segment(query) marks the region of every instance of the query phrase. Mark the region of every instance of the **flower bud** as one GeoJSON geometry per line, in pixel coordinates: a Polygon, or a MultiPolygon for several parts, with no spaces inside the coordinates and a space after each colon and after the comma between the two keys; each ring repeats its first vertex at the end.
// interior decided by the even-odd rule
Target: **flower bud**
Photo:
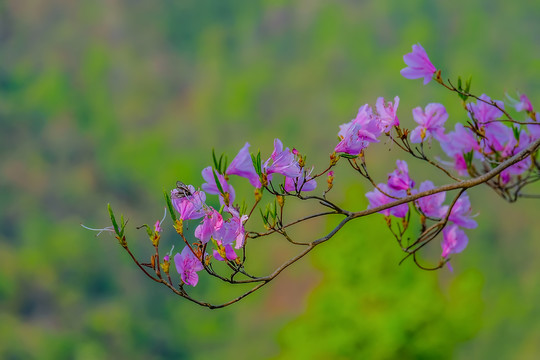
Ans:
{"type": "Polygon", "coordinates": [[[328,187],[327,192],[332,189],[333,185],[334,176],[334,172],[332,171],[331,170],[328,174],[327,181],[328,187]]]}
{"type": "Polygon", "coordinates": [[[127,237],[123,236],[122,237],[116,236],[116,238],[119,242],[122,247],[127,249],[127,243],[126,238],[127,237]]]}
{"type": "Polygon", "coordinates": [[[163,260],[165,260],[161,263],[161,267],[163,271],[165,274],[169,274],[170,265],[169,256],[165,256],[163,260]]]}
{"type": "Polygon", "coordinates": [[[261,180],[260,178],[261,185],[262,187],[266,187],[268,185],[268,181],[267,174],[263,173],[261,175],[261,180]]]}
{"type": "Polygon", "coordinates": [[[339,159],[338,155],[337,157],[335,152],[335,150],[330,156],[330,165],[332,166],[336,165],[339,159]]]}
{"type": "Polygon", "coordinates": [[[174,225],[174,227],[178,234],[183,235],[183,220],[181,219],[177,219],[174,225]]]}
{"type": "Polygon", "coordinates": [[[256,187],[254,191],[255,201],[258,202],[260,201],[262,197],[262,193],[261,189],[257,188],[256,187]]]}
{"type": "Polygon", "coordinates": [[[159,245],[160,235],[158,232],[154,232],[150,237],[150,239],[154,247],[157,247],[159,245]]]}
{"type": "Polygon", "coordinates": [[[280,195],[276,195],[276,198],[278,203],[281,208],[283,208],[285,200],[285,198],[284,197],[280,195]]]}

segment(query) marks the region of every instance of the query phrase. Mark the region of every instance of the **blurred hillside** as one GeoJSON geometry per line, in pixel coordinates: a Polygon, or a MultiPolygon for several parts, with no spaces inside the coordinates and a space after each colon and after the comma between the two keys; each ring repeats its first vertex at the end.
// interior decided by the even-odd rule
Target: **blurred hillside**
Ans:
{"type": "MultiPolygon", "coordinates": [[[[538,203],[531,201],[508,205],[485,188],[470,194],[480,227],[469,233],[470,247],[455,259],[455,274],[423,272],[408,264],[397,266],[401,253],[376,216],[354,225],[257,294],[229,308],[217,311],[196,308],[146,280],[108,233],[97,238],[78,225],[108,226],[107,203],[130,218],[129,238],[137,254],[150,250],[147,238],[135,226],[156,221],[163,215],[162,190],[172,188],[178,179],[199,186],[201,169],[211,164],[211,147],[232,157],[247,140],[267,157],[275,137],[309,155],[308,161],[323,165],[334,146],[339,125],[350,120],[363,103],[374,103],[378,96],[401,96],[399,118],[413,127],[409,109],[432,101],[445,103],[453,120],[465,117],[457,100],[436,86],[401,78],[402,56],[419,41],[448,77],[473,74],[473,90],[499,99],[518,90],[540,105],[540,3],[496,1],[320,1],[194,1],[164,2],[123,0],[82,2],[58,0],[28,2],[0,0],[0,329],[0,359],[184,358],[188,359],[323,358],[473,358],[534,359],[540,352],[540,288],[538,203]]],[[[356,209],[364,208],[367,185],[347,176],[343,168],[336,173],[343,190],[335,199],[356,209]]],[[[263,273],[292,253],[290,248],[263,243],[254,268],[263,273]]],[[[239,294],[204,277],[194,293],[213,301],[239,294]]],[[[386,150],[369,154],[375,175],[383,176],[392,169],[397,154],[386,150]]],[[[318,222],[304,236],[313,236],[332,225],[318,222]]],[[[178,241],[170,234],[163,239],[164,249],[178,241]]]]}

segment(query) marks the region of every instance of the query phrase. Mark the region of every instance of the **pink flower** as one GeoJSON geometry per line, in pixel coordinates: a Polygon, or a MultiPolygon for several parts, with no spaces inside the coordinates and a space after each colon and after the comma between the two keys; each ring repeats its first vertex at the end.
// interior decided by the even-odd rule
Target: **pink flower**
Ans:
{"type": "Polygon", "coordinates": [[[441,245],[442,247],[442,252],[441,256],[444,258],[453,253],[459,253],[463,251],[466,247],[468,243],[468,238],[464,232],[456,225],[450,225],[443,230],[443,241],[441,245]]]}
{"type": "MultiPolygon", "coordinates": [[[[469,112],[469,116],[472,120],[473,117],[480,125],[488,125],[493,124],[492,121],[500,118],[504,113],[495,106],[491,104],[492,100],[490,97],[485,94],[482,94],[476,104],[472,103],[467,104],[467,108],[469,112]]],[[[495,101],[495,102],[499,108],[504,109],[504,103],[501,101],[495,101]]]]}
{"type": "MultiPolygon", "coordinates": [[[[502,171],[500,175],[502,180],[503,184],[509,183],[511,175],[520,175],[529,169],[532,163],[531,157],[529,156],[517,163],[502,171]]],[[[532,140],[530,136],[523,130],[520,131],[519,141],[516,146],[509,150],[506,156],[512,156],[518,153],[524,149],[529,146],[532,140]]]]}
{"type": "Polygon", "coordinates": [[[428,58],[427,54],[423,48],[420,44],[412,45],[412,52],[407,54],[403,56],[404,61],[406,64],[408,66],[400,71],[401,75],[406,78],[411,79],[424,78],[424,85],[430,82],[433,76],[437,70],[428,58]]]}
{"type": "Polygon", "coordinates": [[[463,193],[460,197],[455,203],[452,209],[449,217],[449,221],[451,221],[455,224],[461,226],[465,228],[477,228],[477,222],[471,218],[471,212],[472,210],[469,198],[467,193],[463,193]]]}
{"type": "Polygon", "coordinates": [[[250,144],[246,142],[244,146],[238,153],[226,170],[226,174],[231,175],[235,175],[240,176],[246,178],[250,181],[251,185],[257,188],[261,188],[261,185],[259,176],[256,172],[253,163],[249,150],[250,144]]]}
{"type": "Polygon", "coordinates": [[[513,129],[499,122],[494,122],[485,127],[485,138],[481,141],[484,146],[484,153],[489,154],[495,152],[499,152],[504,157],[510,155],[517,144],[517,141],[514,134],[513,129]]]}
{"type": "Polygon", "coordinates": [[[161,225],[160,227],[161,223],[160,220],[157,220],[154,226],[154,232],[161,232],[162,230],[161,225]]]}
{"type": "MultiPolygon", "coordinates": [[[[441,206],[445,200],[446,194],[445,192],[441,192],[435,194],[423,197],[419,199],[415,202],[418,207],[426,216],[434,218],[441,218],[446,215],[448,210],[448,206],[441,206]]],[[[418,192],[422,192],[433,189],[435,188],[433,183],[428,180],[420,184],[418,192]]]]}
{"type": "Polygon", "coordinates": [[[514,104],[516,111],[520,112],[523,111],[530,112],[528,113],[533,112],[533,108],[532,104],[528,98],[525,94],[522,94],[520,97],[520,101],[514,104]]]}
{"type": "Polygon", "coordinates": [[[224,223],[220,230],[214,235],[214,239],[221,245],[231,244],[232,242],[236,241],[235,249],[239,249],[243,246],[245,238],[245,230],[243,224],[249,217],[245,215],[240,216],[237,210],[232,207],[225,207],[225,211],[229,212],[233,216],[224,223]]]}
{"type": "Polygon", "coordinates": [[[303,171],[299,177],[293,178],[288,177],[285,179],[285,183],[284,187],[285,191],[290,192],[295,192],[300,190],[303,191],[313,191],[317,186],[316,180],[311,179],[311,175],[313,167],[307,174],[303,171]]]}
{"type": "Polygon", "coordinates": [[[224,176],[218,173],[210,167],[207,167],[202,170],[202,177],[207,182],[202,184],[202,189],[209,194],[219,195],[220,205],[226,205],[222,196],[218,188],[215,180],[214,173],[216,174],[220,184],[224,192],[229,194],[229,204],[233,204],[235,197],[235,192],[233,187],[227,183],[224,176]]]}
{"type": "MultiPolygon", "coordinates": [[[[369,202],[368,209],[375,208],[396,201],[396,199],[391,198],[382,193],[379,189],[375,188],[372,192],[368,192],[365,196],[368,198],[369,202]]],[[[408,204],[401,204],[391,208],[383,210],[378,212],[386,216],[392,215],[400,218],[404,218],[407,214],[408,210],[408,204]]],[[[384,183],[380,183],[378,186],[383,192],[389,195],[397,197],[404,196],[406,195],[404,191],[395,191],[390,188],[384,183]]]]}
{"type": "Polygon", "coordinates": [[[278,173],[286,176],[295,178],[301,175],[301,169],[299,165],[297,160],[292,152],[287,148],[283,151],[283,144],[277,137],[274,141],[274,150],[270,158],[265,162],[263,167],[267,174],[278,173]],[[268,165],[270,161],[272,161],[272,165],[268,165]]]}
{"type": "Polygon", "coordinates": [[[185,246],[181,253],[177,253],[174,257],[174,261],[176,266],[177,271],[180,275],[183,282],[188,285],[196,286],[198,282],[198,276],[197,272],[203,270],[204,267],[199,259],[194,255],[189,247],[185,246]]]}
{"type": "Polygon", "coordinates": [[[407,190],[411,188],[415,185],[414,181],[410,179],[408,172],[408,166],[406,162],[402,160],[396,160],[397,167],[398,168],[388,175],[388,180],[387,182],[389,187],[394,190],[407,190]]]}
{"type": "Polygon", "coordinates": [[[377,138],[381,135],[382,131],[379,126],[378,119],[374,116],[370,107],[366,104],[359,109],[357,117],[348,123],[340,125],[340,130],[338,134],[341,140],[335,148],[334,151],[339,153],[340,152],[352,155],[359,155],[371,142],[380,142],[377,138]]]}
{"type": "Polygon", "coordinates": [[[447,155],[453,159],[453,162],[450,164],[460,175],[464,176],[468,175],[467,165],[465,160],[463,154],[475,150],[475,156],[481,158],[480,152],[480,146],[473,132],[469,128],[465,128],[460,122],[455,125],[455,131],[451,132],[447,134],[447,141],[441,141],[440,146],[447,155]]]}
{"type": "Polygon", "coordinates": [[[221,215],[214,209],[210,209],[212,210],[207,211],[203,219],[203,222],[196,228],[194,233],[195,237],[199,239],[204,244],[208,242],[213,235],[215,238],[216,233],[220,231],[223,225],[223,219],[221,215]]]}
{"type": "Polygon", "coordinates": [[[531,139],[531,141],[533,141],[539,138],[540,138],[540,123],[536,124],[531,124],[527,125],[527,130],[529,131],[531,139]]]}
{"type": "Polygon", "coordinates": [[[394,99],[394,103],[390,102],[385,103],[384,98],[380,97],[377,99],[376,106],[379,121],[380,129],[386,133],[390,131],[393,126],[399,126],[399,120],[396,115],[397,109],[399,105],[399,98],[397,95],[394,99]]]}
{"type": "Polygon", "coordinates": [[[427,105],[424,112],[420,106],[412,110],[414,121],[420,125],[410,133],[410,139],[412,143],[420,143],[423,141],[432,137],[441,142],[447,141],[447,138],[444,134],[444,124],[448,118],[448,115],[444,106],[437,103],[432,103],[427,105]]]}
{"type": "Polygon", "coordinates": [[[180,220],[196,219],[200,218],[204,216],[204,209],[206,197],[205,193],[201,191],[196,191],[192,185],[188,185],[190,195],[186,195],[182,192],[177,189],[173,189],[171,192],[171,200],[173,205],[180,215],[180,220]]]}
{"type": "Polygon", "coordinates": [[[230,244],[226,244],[224,245],[219,245],[218,244],[219,248],[218,250],[213,249],[213,255],[216,260],[221,261],[230,260],[234,260],[238,257],[234,250],[230,244]]]}

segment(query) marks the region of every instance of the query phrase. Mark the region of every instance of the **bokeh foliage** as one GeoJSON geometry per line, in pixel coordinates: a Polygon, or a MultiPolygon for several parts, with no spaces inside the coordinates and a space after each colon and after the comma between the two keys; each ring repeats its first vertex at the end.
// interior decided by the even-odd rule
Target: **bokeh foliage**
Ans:
{"type": "MultiPolygon", "coordinates": [[[[212,312],[194,307],[146,281],[107,233],[97,238],[77,225],[107,226],[106,202],[130,218],[130,240],[138,253],[149,248],[148,240],[133,227],[162,218],[161,190],[171,188],[178,179],[199,185],[201,169],[211,163],[210,148],[234,154],[247,140],[268,155],[274,136],[310,155],[308,161],[323,163],[334,145],[338,125],[350,120],[359,106],[380,96],[401,96],[400,119],[411,124],[410,108],[433,101],[457,105],[447,110],[457,119],[464,119],[458,102],[440,89],[400,78],[401,56],[419,41],[448,76],[473,74],[473,88],[499,98],[518,89],[540,103],[540,45],[538,41],[540,4],[532,2],[484,1],[276,1],[112,1],[73,2],[62,0],[28,2],[0,0],[0,358],[193,358],[342,358],[532,358],[540,352],[539,269],[535,261],[540,251],[535,202],[507,206],[485,189],[471,196],[481,228],[468,232],[472,244],[456,261],[456,273],[424,273],[406,263],[398,268],[399,252],[379,218],[359,221],[313,255],[315,269],[305,260],[253,297],[230,308],[212,312]],[[304,299],[316,282],[315,291],[304,299]]],[[[365,206],[365,187],[339,170],[336,185],[348,189],[342,201],[358,209],[365,206]]],[[[257,267],[261,272],[285,257],[290,249],[258,244],[265,252],[257,267]]],[[[393,154],[383,151],[371,153],[373,167],[382,177],[394,163],[393,154]]],[[[203,278],[198,294],[218,299],[235,293],[203,278]]],[[[162,241],[171,246],[177,239],[168,235],[162,241]]],[[[330,224],[318,224],[313,230],[322,230],[330,224]]]]}

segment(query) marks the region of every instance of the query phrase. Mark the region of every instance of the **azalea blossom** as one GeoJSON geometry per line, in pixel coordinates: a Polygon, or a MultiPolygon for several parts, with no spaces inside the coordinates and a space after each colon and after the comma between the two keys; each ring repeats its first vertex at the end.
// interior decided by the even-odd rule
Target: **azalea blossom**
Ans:
{"type": "Polygon", "coordinates": [[[288,177],[285,179],[285,183],[284,187],[285,191],[289,192],[293,192],[301,190],[302,191],[314,191],[317,186],[316,180],[311,178],[311,174],[313,170],[313,167],[306,175],[304,171],[299,177],[293,178],[288,177]]]}
{"type": "Polygon", "coordinates": [[[236,249],[240,249],[243,246],[245,238],[245,230],[243,224],[248,218],[247,214],[240,216],[238,211],[232,207],[225,207],[224,210],[232,215],[232,217],[223,223],[223,225],[219,231],[214,235],[214,239],[221,245],[231,244],[232,242],[236,242],[235,247],[236,249]]]}
{"type": "Polygon", "coordinates": [[[525,111],[529,113],[533,112],[533,108],[532,104],[528,98],[525,94],[522,94],[519,101],[514,104],[516,111],[521,112],[521,111],[525,111]]]}
{"type": "Polygon", "coordinates": [[[455,131],[446,134],[447,141],[441,141],[440,145],[443,150],[453,161],[450,165],[462,176],[468,175],[468,168],[463,154],[473,151],[477,158],[484,158],[480,153],[481,148],[473,132],[468,128],[464,127],[460,122],[455,125],[455,131]]]}
{"type": "Polygon", "coordinates": [[[173,205],[180,215],[180,220],[197,219],[203,217],[205,213],[204,210],[206,195],[203,191],[196,191],[192,185],[187,186],[190,194],[186,195],[177,188],[171,191],[171,200],[173,205]]]}
{"type": "MultiPolygon", "coordinates": [[[[369,201],[368,209],[375,208],[392,202],[396,200],[382,193],[379,189],[380,189],[385,193],[392,196],[397,197],[401,197],[406,195],[405,191],[398,191],[392,190],[387,184],[381,183],[372,191],[365,194],[369,201]]],[[[403,218],[407,215],[408,209],[408,204],[401,204],[378,212],[388,217],[388,216],[392,215],[399,218],[403,218]]]]}
{"type": "Polygon", "coordinates": [[[511,127],[507,126],[502,123],[498,122],[494,122],[485,128],[485,136],[482,140],[484,154],[490,154],[494,152],[497,152],[501,154],[501,156],[506,157],[510,155],[513,151],[517,144],[517,140],[511,127]]]}
{"type": "Polygon", "coordinates": [[[257,188],[261,188],[260,176],[256,173],[251,156],[249,150],[250,144],[246,142],[244,146],[238,153],[226,170],[226,174],[231,175],[235,175],[240,176],[246,178],[250,181],[251,185],[257,188]]]}
{"type": "Polygon", "coordinates": [[[201,224],[196,228],[194,233],[195,237],[199,239],[203,244],[207,243],[210,239],[213,236],[220,231],[223,225],[223,219],[220,213],[215,210],[216,209],[210,208],[206,213],[201,224]]]}
{"type": "Polygon", "coordinates": [[[378,112],[379,125],[382,131],[386,133],[390,131],[393,126],[399,126],[399,120],[396,115],[397,109],[399,105],[399,98],[400,97],[396,96],[393,103],[389,101],[390,102],[385,102],[383,97],[378,97],[376,104],[377,114],[378,112]]]}
{"type": "Polygon", "coordinates": [[[283,148],[283,144],[277,137],[274,141],[274,150],[269,159],[265,162],[263,167],[267,174],[278,173],[286,176],[295,178],[301,175],[301,169],[295,156],[287,147],[284,151],[283,148]],[[270,161],[272,163],[269,165],[270,161]]]}
{"type": "MultiPolygon", "coordinates": [[[[448,206],[441,206],[445,200],[446,196],[446,192],[440,192],[435,194],[423,197],[416,200],[415,202],[418,207],[426,216],[434,218],[441,218],[446,215],[448,210],[448,206]]],[[[426,180],[420,184],[418,192],[424,192],[435,188],[433,182],[426,180]]]]}
{"type": "Polygon", "coordinates": [[[220,261],[231,260],[235,260],[237,257],[237,255],[231,245],[232,244],[227,244],[223,245],[218,245],[218,250],[214,249],[213,251],[213,255],[216,260],[220,261]]]}
{"type": "Polygon", "coordinates": [[[209,166],[202,170],[202,176],[206,183],[203,183],[201,186],[204,191],[209,194],[219,195],[220,203],[222,205],[226,205],[223,196],[220,192],[218,188],[215,180],[214,173],[215,173],[224,192],[229,194],[228,204],[232,204],[235,199],[235,193],[234,188],[230,185],[222,174],[219,174],[209,166]]]}
{"type": "Polygon", "coordinates": [[[443,240],[441,244],[442,250],[441,256],[444,258],[453,253],[459,253],[463,251],[466,247],[468,243],[468,238],[464,231],[460,229],[457,225],[450,225],[443,230],[443,240]]]}
{"type": "Polygon", "coordinates": [[[411,79],[424,78],[424,85],[430,82],[433,76],[437,70],[430,60],[426,52],[423,47],[419,44],[412,45],[412,52],[407,54],[403,56],[404,61],[406,64],[408,66],[400,71],[401,75],[406,78],[411,79]]]}
{"type": "MultiPolygon", "coordinates": [[[[503,185],[509,182],[512,176],[520,175],[526,171],[531,167],[532,161],[531,157],[529,156],[524,159],[513,165],[507,168],[500,173],[500,175],[503,185]]],[[[510,150],[507,156],[512,156],[518,153],[528,147],[533,139],[523,130],[521,130],[518,143],[515,147],[510,150]]]]}
{"type": "Polygon", "coordinates": [[[448,140],[444,133],[444,124],[448,118],[448,115],[444,106],[437,103],[431,103],[426,106],[425,111],[420,107],[418,107],[412,110],[414,121],[420,125],[413,130],[411,130],[410,139],[412,143],[419,143],[433,136],[438,141],[443,142],[448,140]]]}
{"type": "Polygon", "coordinates": [[[180,275],[183,282],[188,285],[192,286],[196,286],[198,282],[198,276],[197,272],[203,270],[204,267],[200,260],[194,255],[189,247],[185,246],[181,253],[177,253],[174,257],[174,261],[176,266],[177,271],[180,275]]]}
{"type": "Polygon", "coordinates": [[[408,166],[406,162],[402,160],[396,160],[397,169],[392,172],[393,173],[388,174],[388,179],[387,183],[390,188],[394,190],[406,190],[410,189],[414,187],[415,183],[409,176],[408,170],[408,166]]]}
{"type": "Polygon", "coordinates": [[[480,125],[487,126],[494,123],[493,121],[501,117],[504,113],[498,108],[504,109],[504,103],[501,101],[494,101],[498,107],[491,104],[493,100],[488,96],[486,94],[482,94],[476,104],[472,103],[467,104],[467,108],[469,112],[469,117],[477,121],[480,125]]]}
{"type": "Polygon", "coordinates": [[[371,107],[366,104],[360,108],[356,117],[348,123],[340,125],[340,130],[338,135],[341,140],[335,147],[334,151],[338,153],[340,152],[352,155],[359,155],[371,142],[379,142],[378,137],[383,133],[378,122],[378,118],[373,113],[371,107]]]}
{"type": "Polygon", "coordinates": [[[455,203],[450,213],[449,220],[455,224],[465,228],[477,228],[477,222],[472,219],[471,212],[472,210],[469,198],[467,193],[463,193],[460,197],[455,203]]]}

